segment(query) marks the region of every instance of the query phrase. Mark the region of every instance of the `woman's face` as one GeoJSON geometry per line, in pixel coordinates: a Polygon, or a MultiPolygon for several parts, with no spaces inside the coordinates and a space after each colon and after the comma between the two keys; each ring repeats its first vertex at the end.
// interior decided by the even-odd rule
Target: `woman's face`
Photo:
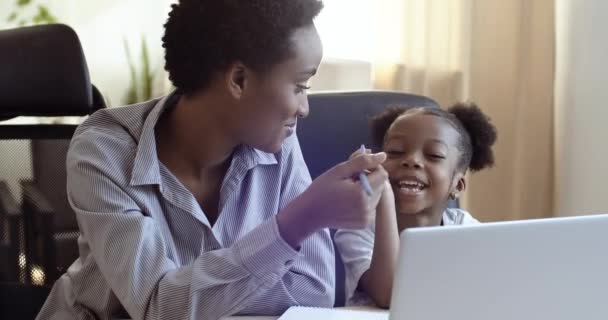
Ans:
{"type": "Polygon", "coordinates": [[[234,115],[233,119],[239,122],[237,126],[239,139],[243,143],[263,151],[273,153],[280,151],[283,141],[289,136],[294,134],[296,123],[298,118],[307,116],[309,111],[307,95],[308,81],[316,72],[322,57],[322,45],[318,34],[313,24],[296,30],[291,37],[291,56],[286,60],[275,65],[268,71],[262,74],[254,73],[247,80],[247,85],[241,97],[238,109],[239,115],[234,115]]]}

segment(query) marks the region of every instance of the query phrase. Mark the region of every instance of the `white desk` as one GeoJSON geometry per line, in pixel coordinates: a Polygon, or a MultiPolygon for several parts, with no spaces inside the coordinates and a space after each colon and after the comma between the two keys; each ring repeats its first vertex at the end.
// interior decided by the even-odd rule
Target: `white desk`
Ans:
{"type": "MultiPolygon", "coordinates": [[[[220,320],[276,320],[281,317],[279,316],[232,316],[228,317],[225,317],[220,320]]],[[[339,309],[354,310],[362,310],[377,311],[382,313],[386,313],[388,315],[389,310],[379,309],[374,307],[362,306],[359,306],[355,307],[344,307],[339,309]]]]}
{"type": "Polygon", "coordinates": [[[220,319],[222,320],[276,320],[281,316],[229,316],[231,317],[226,317],[220,319]]]}
{"type": "Polygon", "coordinates": [[[226,317],[220,319],[222,320],[276,320],[281,316],[232,316],[230,317],[226,317]]]}

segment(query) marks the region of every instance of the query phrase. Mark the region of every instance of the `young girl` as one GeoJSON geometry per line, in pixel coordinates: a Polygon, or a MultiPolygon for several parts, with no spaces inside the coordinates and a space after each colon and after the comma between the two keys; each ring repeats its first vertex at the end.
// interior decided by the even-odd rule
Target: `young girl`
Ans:
{"type": "Polygon", "coordinates": [[[465,175],[468,169],[474,172],[493,165],[494,158],[491,148],[496,139],[496,129],[475,104],[456,104],[446,111],[438,109],[392,107],[372,119],[372,130],[375,141],[388,156],[383,166],[389,176],[381,200],[378,205],[375,222],[363,230],[341,230],[336,233],[335,240],[344,262],[346,271],[346,300],[348,305],[375,303],[379,307],[389,307],[393,279],[398,253],[399,233],[407,228],[430,226],[474,224],[479,223],[466,210],[447,208],[449,201],[457,199],[466,187],[465,175]]]}

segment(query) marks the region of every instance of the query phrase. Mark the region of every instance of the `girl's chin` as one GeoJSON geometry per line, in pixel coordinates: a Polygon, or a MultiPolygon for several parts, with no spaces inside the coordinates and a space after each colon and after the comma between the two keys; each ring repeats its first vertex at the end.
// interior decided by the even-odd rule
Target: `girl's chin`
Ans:
{"type": "Polygon", "coordinates": [[[415,204],[416,203],[407,202],[407,204],[397,204],[397,208],[398,215],[405,215],[409,216],[424,215],[425,210],[424,206],[415,204]]]}

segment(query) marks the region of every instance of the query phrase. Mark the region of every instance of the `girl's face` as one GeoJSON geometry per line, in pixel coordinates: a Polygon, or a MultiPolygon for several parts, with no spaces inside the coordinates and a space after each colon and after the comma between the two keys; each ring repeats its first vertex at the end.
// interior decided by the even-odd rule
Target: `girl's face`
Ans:
{"type": "Polygon", "coordinates": [[[389,179],[395,194],[396,206],[398,214],[409,215],[441,213],[445,210],[451,192],[459,192],[464,190],[464,174],[457,170],[460,152],[457,148],[459,134],[447,121],[437,116],[425,114],[419,111],[399,116],[386,133],[383,150],[387,153],[387,159],[384,166],[389,175],[389,179]]]}
{"type": "Polygon", "coordinates": [[[298,118],[307,116],[309,111],[307,95],[306,91],[309,79],[315,74],[322,57],[322,47],[320,38],[313,24],[296,30],[291,37],[291,57],[284,61],[272,67],[269,71],[261,74],[250,71],[246,88],[242,93],[237,111],[239,114],[232,117],[235,122],[233,124],[239,140],[243,143],[266,152],[274,153],[279,151],[284,140],[294,133],[296,123],[298,118]]]}

